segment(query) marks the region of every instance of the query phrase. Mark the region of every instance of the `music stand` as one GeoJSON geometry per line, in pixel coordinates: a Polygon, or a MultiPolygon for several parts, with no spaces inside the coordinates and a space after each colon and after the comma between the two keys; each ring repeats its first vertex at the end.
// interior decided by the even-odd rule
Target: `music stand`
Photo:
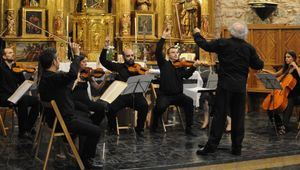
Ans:
{"type": "MultiPolygon", "coordinates": [[[[126,95],[131,94],[132,96],[132,108],[135,112],[135,93],[145,93],[147,90],[151,82],[154,78],[154,75],[150,74],[148,75],[141,75],[129,77],[127,81],[128,86],[124,90],[121,94],[122,95],[126,95]]],[[[135,133],[135,130],[134,131],[135,133]]]]}
{"type": "MultiPolygon", "coordinates": [[[[276,78],[274,75],[266,73],[257,73],[256,75],[257,77],[263,84],[266,89],[271,89],[272,91],[270,98],[270,101],[273,101],[273,110],[274,108],[274,91],[277,89],[282,89],[282,87],[280,83],[276,78]]],[[[273,125],[276,134],[278,137],[278,133],[277,128],[275,123],[275,119],[274,114],[275,116],[274,109],[272,112],[274,121],[270,120],[272,125],[273,125]]],[[[267,107],[270,108],[271,106],[271,102],[270,105],[267,107]]]]}

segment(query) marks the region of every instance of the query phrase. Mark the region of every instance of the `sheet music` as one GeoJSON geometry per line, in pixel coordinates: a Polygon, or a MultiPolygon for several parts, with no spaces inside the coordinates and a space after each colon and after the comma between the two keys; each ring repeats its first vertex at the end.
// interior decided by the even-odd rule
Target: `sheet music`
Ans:
{"type": "Polygon", "coordinates": [[[210,73],[208,77],[207,84],[206,83],[206,88],[215,89],[217,88],[218,80],[218,74],[214,73],[210,73]]]}
{"type": "Polygon", "coordinates": [[[282,87],[280,83],[276,78],[274,75],[267,73],[257,73],[256,75],[261,82],[262,82],[266,89],[282,89],[282,87]]]}
{"type": "Polygon", "coordinates": [[[107,89],[100,98],[100,99],[109,103],[110,104],[121,94],[128,85],[126,82],[118,81],[117,80],[113,82],[107,89]]]}
{"type": "Polygon", "coordinates": [[[18,88],[8,99],[8,101],[12,102],[10,103],[16,104],[19,100],[29,89],[33,84],[34,82],[29,80],[25,80],[18,88]]]}

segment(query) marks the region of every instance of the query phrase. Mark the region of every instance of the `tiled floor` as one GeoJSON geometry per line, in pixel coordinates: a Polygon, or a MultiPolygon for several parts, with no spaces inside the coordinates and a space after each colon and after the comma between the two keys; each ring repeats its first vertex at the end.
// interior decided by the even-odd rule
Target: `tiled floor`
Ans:
{"type": "MultiPolygon", "coordinates": [[[[178,128],[170,128],[168,132],[154,135],[149,133],[147,128],[144,139],[136,138],[131,131],[121,131],[120,137],[112,136],[107,136],[103,135],[99,143],[97,153],[97,159],[102,160],[104,164],[104,169],[141,169],[180,168],[231,162],[264,158],[288,155],[300,154],[300,139],[296,140],[295,136],[297,132],[296,127],[296,119],[291,119],[293,130],[283,136],[277,137],[272,129],[268,125],[268,120],[266,114],[258,113],[249,113],[246,117],[246,132],[243,144],[242,156],[239,157],[230,155],[230,135],[224,135],[217,153],[205,157],[194,154],[198,148],[198,144],[204,145],[207,140],[207,132],[199,130],[199,123],[195,122],[195,131],[199,137],[186,137],[182,129],[178,128]],[[103,153],[103,145],[105,142],[105,149],[103,153]]],[[[42,169],[42,164],[33,158],[31,148],[32,146],[29,141],[19,140],[15,135],[11,140],[0,135],[0,169],[42,169]]],[[[69,161],[63,160],[58,160],[54,161],[55,153],[54,153],[49,164],[49,169],[76,169],[75,165],[69,161]]],[[[44,143],[42,149],[45,153],[46,146],[44,143]]],[[[300,168],[296,165],[293,165],[292,168],[300,168]]]]}

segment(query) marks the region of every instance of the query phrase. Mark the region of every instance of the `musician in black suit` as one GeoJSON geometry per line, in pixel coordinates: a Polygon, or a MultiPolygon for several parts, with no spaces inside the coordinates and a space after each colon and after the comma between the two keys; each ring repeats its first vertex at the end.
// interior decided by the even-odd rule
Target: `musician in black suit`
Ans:
{"type": "MultiPolygon", "coordinates": [[[[73,43],[72,48],[74,51],[75,56],[70,66],[69,72],[59,72],[59,60],[55,49],[50,48],[43,51],[39,58],[39,68],[41,73],[38,87],[40,95],[41,100],[45,102],[50,102],[51,100],[55,100],[61,112],[63,118],[69,131],[75,135],[79,135],[79,153],[82,160],[84,164],[87,168],[97,168],[102,167],[102,164],[98,162],[94,159],[96,151],[96,147],[100,137],[100,130],[99,126],[94,123],[93,117],[89,117],[89,113],[83,112],[75,109],[75,106],[70,85],[73,84],[80,70],[79,61],[79,45],[73,43]]],[[[53,125],[55,114],[52,109],[45,109],[45,114],[47,123],[49,127],[52,127],[53,125]]]]}
{"type": "MultiPolygon", "coordinates": [[[[15,56],[14,52],[12,48],[5,48],[3,51],[0,63],[0,106],[5,107],[10,107],[13,105],[7,100],[17,89],[25,80],[23,72],[16,73],[11,70],[15,65],[15,56]]],[[[30,96],[25,94],[21,98],[16,105],[17,111],[19,130],[18,137],[23,138],[31,138],[30,134],[31,135],[35,135],[35,131],[33,127],[37,118],[39,110],[39,103],[38,98],[34,96],[30,96]]]]}
{"type": "MultiPolygon", "coordinates": [[[[109,111],[107,115],[108,119],[109,129],[110,132],[115,132],[116,124],[116,119],[115,119],[117,112],[123,108],[128,107],[133,108],[138,111],[137,125],[135,129],[136,133],[139,137],[143,137],[144,128],[144,124],[147,116],[148,110],[148,104],[143,94],[141,93],[135,93],[133,94],[121,95],[114,100],[109,106],[109,111]]],[[[129,67],[135,65],[135,60],[134,62],[135,55],[132,49],[125,49],[123,52],[124,63],[117,63],[107,60],[106,56],[109,44],[109,40],[107,39],[106,38],[105,46],[102,51],[99,59],[102,65],[109,70],[118,73],[116,80],[122,81],[126,82],[129,77],[139,75],[139,73],[137,72],[133,72],[129,71],[129,67]]]]}
{"type": "Polygon", "coordinates": [[[200,30],[197,28],[194,29],[194,39],[199,47],[209,52],[217,52],[220,65],[218,76],[218,84],[216,92],[216,100],[214,106],[214,117],[212,122],[212,126],[208,142],[203,149],[197,151],[197,154],[204,155],[215,152],[221,139],[226,120],[227,112],[228,107],[231,113],[232,123],[231,137],[232,141],[232,155],[241,155],[242,143],[244,136],[245,99],[246,97],[246,86],[249,69],[249,67],[259,70],[263,68],[264,64],[257,54],[255,48],[250,44],[245,41],[248,31],[246,24],[239,22],[235,22],[230,28],[231,38],[214,40],[207,42],[205,38],[200,35],[200,30]]]}
{"type": "Polygon", "coordinates": [[[166,27],[161,38],[157,44],[155,56],[160,70],[160,77],[159,90],[158,97],[156,101],[156,104],[153,111],[153,121],[151,129],[152,132],[157,132],[157,128],[159,119],[168,107],[173,104],[182,107],[185,113],[186,127],[185,131],[187,135],[192,136],[197,136],[192,132],[193,116],[193,101],[190,97],[183,94],[183,79],[189,78],[200,64],[198,60],[189,68],[181,67],[177,68],[173,65],[178,59],[178,50],[174,47],[170,47],[167,51],[167,53],[169,60],[166,59],[163,53],[163,48],[165,41],[165,39],[170,37],[171,30],[166,27]]]}

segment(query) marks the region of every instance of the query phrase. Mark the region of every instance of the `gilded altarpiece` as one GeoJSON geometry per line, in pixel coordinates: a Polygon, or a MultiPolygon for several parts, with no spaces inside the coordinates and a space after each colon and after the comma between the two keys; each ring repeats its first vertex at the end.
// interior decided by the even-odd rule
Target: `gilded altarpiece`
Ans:
{"type": "MultiPolygon", "coordinates": [[[[45,9],[46,16],[45,25],[46,23],[45,31],[50,32],[45,34],[45,37],[31,37],[30,41],[54,42],[61,60],[67,60],[66,52],[67,48],[68,37],[72,37],[73,41],[81,44],[83,53],[87,55],[90,61],[96,61],[103,47],[106,36],[110,37],[112,43],[115,47],[118,54],[125,48],[133,48],[137,54],[137,59],[142,60],[153,61],[156,43],[160,38],[164,28],[171,25],[172,31],[171,39],[167,40],[166,47],[174,45],[178,43],[181,45],[181,49],[187,49],[191,51],[191,45],[194,44],[192,37],[192,28],[195,26],[201,26],[202,34],[209,39],[214,31],[214,6],[215,1],[201,0],[74,0],[39,0],[36,4],[25,3],[28,1],[12,0],[10,1],[0,0],[2,12],[1,13],[1,30],[7,29],[4,34],[5,40],[13,44],[21,41],[28,42],[28,38],[20,35],[21,29],[17,26],[24,21],[17,15],[22,8],[37,8],[45,9]],[[146,30],[146,35],[142,34],[144,29],[146,30]],[[147,28],[150,24],[151,28],[147,28]]],[[[208,53],[200,52],[200,56],[204,60],[210,57],[208,53]]]]}

